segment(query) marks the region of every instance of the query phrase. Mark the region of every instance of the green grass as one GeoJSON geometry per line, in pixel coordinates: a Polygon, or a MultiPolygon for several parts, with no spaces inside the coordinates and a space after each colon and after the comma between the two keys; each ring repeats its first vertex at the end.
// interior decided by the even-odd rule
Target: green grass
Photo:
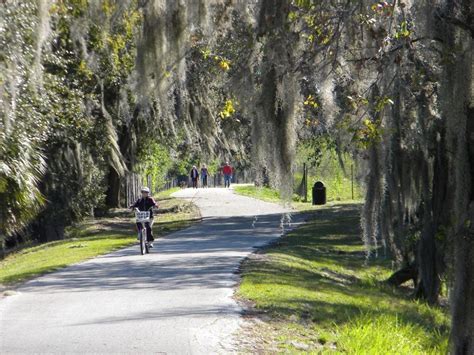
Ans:
{"type": "Polygon", "coordinates": [[[127,246],[133,243],[134,239],[132,234],[124,235],[108,233],[95,237],[91,237],[58,242],[47,243],[39,246],[26,249],[18,253],[10,255],[4,260],[0,262],[0,283],[4,284],[8,284],[29,279],[35,276],[56,270],[66,266],[72,264],[127,246]]]}
{"type": "MultiPolygon", "coordinates": [[[[357,201],[362,199],[363,197],[362,191],[358,185],[359,184],[354,184],[354,199],[352,199],[352,188],[350,179],[346,178],[341,174],[325,179],[324,178],[320,179],[326,186],[327,196],[327,201],[331,202],[353,200],[357,201]]],[[[311,200],[312,196],[312,188],[314,184],[319,179],[310,176],[308,179],[310,183],[308,187],[308,200],[311,200]]]]}
{"type": "MultiPolygon", "coordinates": [[[[57,270],[63,267],[89,259],[136,243],[136,234],[132,212],[128,210],[115,210],[107,217],[99,219],[88,219],[73,227],[68,230],[69,239],[47,243],[23,249],[18,252],[11,254],[4,259],[0,261],[0,284],[8,286],[31,278],[40,275],[57,270]]],[[[172,212],[156,215],[153,229],[155,238],[174,231],[187,227],[196,221],[199,216],[197,208],[187,202],[169,198],[160,202],[161,207],[168,209],[172,212]]]]}
{"type": "Polygon", "coordinates": [[[181,190],[180,187],[174,187],[160,192],[154,195],[154,198],[160,200],[164,199],[171,198],[171,194],[181,190]]]}
{"type": "MultiPolygon", "coordinates": [[[[327,186],[327,199],[329,202],[338,201],[346,201],[350,200],[359,201],[363,199],[364,194],[357,177],[360,175],[358,170],[359,168],[349,153],[343,153],[339,156],[335,150],[329,147],[323,147],[318,166],[307,165],[308,171],[308,185],[307,189],[308,193],[307,199],[311,201],[311,189],[316,181],[321,181],[327,186]],[[352,189],[351,176],[354,175],[354,198],[352,195],[352,189]]],[[[298,146],[297,161],[298,167],[294,173],[294,187],[300,187],[303,177],[302,164],[308,161],[308,157],[312,152],[312,148],[304,145],[298,146]]]]}
{"type": "Polygon", "coordinates": [[[276,190],[271,188],[265,187],[256,187],[252,185],[234,185],[234,192],[241,195],[258,199],[263,200],[269,202],[275,202],[273,203],[281,202],[280,193],[276,190]]]}
{"type": "Polygon", "coordinates": [[[449,321],[445,310],[410,300],[406,291],[395,290],[379,283],[391,274],[390,263],[387,259],[372,260],[366,265],[364,250],[359,238],[358,206],[345,205],[334,207],[318,212],[310,222],[285,236],[279,242],[248,259],[242,266],[242,282],[238,291],[238,297],[253,302],[256,312],[266,321],[256,322],[251,334],[257,341],[258,351],[266,353],[287,352],[370,354],[443,354],[447,352],[449,321]]]}
{"type": "MultiPolygon", "coordinates": [[[[281,199],[279,191],[275,189],[266,187],[257,187],[253,185],[234,185],[234,192],[237,194],[258,199],[269,202],[276,203],[282,203],[285,202],[281,199]]],[[[350,197],[347,198],[349,199],[328,201],[327,206],[313,206],[311,200],[311,196],[308,197],[308,202],[304,202],[300,201],[298,196],[294,195],[291,203],[294,208],[300,211],[318,210],[329,208],[335,205],[346,204],[352,204],[355,202],[360,202],[357,200],[355,201],[350,199],[350,197]]]]}

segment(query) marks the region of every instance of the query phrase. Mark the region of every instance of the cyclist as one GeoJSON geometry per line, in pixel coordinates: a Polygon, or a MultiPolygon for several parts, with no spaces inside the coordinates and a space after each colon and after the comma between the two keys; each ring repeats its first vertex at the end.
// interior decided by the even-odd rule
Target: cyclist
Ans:
{"type": "MultiPolygon", "coordinates": [[[[157,203],[155,202],[153,198],[149,196],[151,190],[147,187],[142,187],[141,191],[142,197],[137,200],[134,204],[129,207],[132,208],[137,208],[141,211],[150,211],[150,222],[145,222],[145,226],[147,233],[147,242],[149,243],[149,247],[153,249],[153,244],[154,238],[152,233],[153,217],[153,207],[158,207],[157,203]]],[[[140,232],[142,228],[142,223],[137,223],[137,227],[140,232]]]]}

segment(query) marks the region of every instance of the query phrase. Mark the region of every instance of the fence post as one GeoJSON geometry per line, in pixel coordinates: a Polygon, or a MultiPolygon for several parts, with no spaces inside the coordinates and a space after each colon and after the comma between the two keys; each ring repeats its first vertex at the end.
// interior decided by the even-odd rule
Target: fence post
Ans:
{"type": "Polygon", "coordinates": [[[351,190],[352,200],[354,200],[354,175],[353,164],[351,164],[351,190]]]}
{"type": "Polygon", "coordinates": [[[303,163],[303,186],[304,200],[302,201],[307,202],[307,168],[306,163],[303,163]]]}

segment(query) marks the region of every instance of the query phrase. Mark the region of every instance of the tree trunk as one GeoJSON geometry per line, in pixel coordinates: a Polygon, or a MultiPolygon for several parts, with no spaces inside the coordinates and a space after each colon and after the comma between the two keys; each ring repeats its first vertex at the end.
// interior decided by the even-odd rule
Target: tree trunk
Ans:
{"type": "Polygon", "coordinates": [[[453,315],[452,326],[451,341],[453,353],[461,355],[474,354],[474,203],[472,201],[469,216],[469,225],[465,232],[460,234],[457,238],[455,246],[455,283],[454,292],[452,298],[453,308],[452,317],[453,315]]]}
{"type": "MultiPolygon", "coordinates": [[[[433,209],[438,206],[438,195],[443,191],[436,191],[435,188],[442,188],[436,180],[442,177],[436,170],[431,178],[430,174],[431,166],[427,157],[428,146],[422,146],[425,156],[420,163],[423,209],[423,224],[421,232],[421,237],[418,246],[417,251],[418,283],[415,296],[427,300],[429,304],[437,304],[441,287],[441,283],[440,276],[441,272],[440,268],[442,256],[438,251],[436,237],[440,220],[434,217],[438,214],[433,209]]],[[[420,125],[425,136],[430,136],[429,131],[426,121],[430,117],[430,113],[427,109],[429,101],[425,92],[420,95],[420,125]]]]}
{"type": "MultiPolygon", "coordinates": [[[[418,259],[417,257],[419,279],[418,277],[418,285],[415,294],[417,298],[426,299],[431,304],[437,304],[440,290],[440,279],[437,264],[438,266],[435,236],[436,232],[436,226],[430,217],[425,223],[421,234],[421,238],[418,244],[418,259]]],[[[424,213],[432,213],[427,211],[424,213]]]]}
{"type": "Polygon", "coordinates": [[[474,4],[474,0],[463,0],[459,1],[447,0],[440,3],[432,1],[434,6],[440,6],[435,14],[437,20],[435,29],[443,43],[444,51],[452,56],[452,60],[446,62],[443,66],[439,96],[440,108],[446,123],[446,138],[445,149],[447,153],[449,165],[445,168],[449,171],[448,184],[449,192],[447,218],[449,230],[449,236],[453,246],[454,284],[451,294],[452,314],[451,354],[474,354],[474,233],[473,229],[474,211],[474,201],[472,201],[473,177],[471,171],[474,160],[471,150],[473,137],[471,111],[473,90],[472,83],[473,47],[471,24],[471,20],[474,4]],[[464,24],[468,25],[467,29],[464,24]]]}
{"type": "Polygon", "coordinates": [[[112,168],[111,168],[107,179],[108,183],[108,188],[106,196],[106,203],[107,207],[112,208],[116,208],[121,207],[120,202],[121,184],[120,177],[116,171],[112,168]]]}
{"type": "Polygon", "coordinates": [[[5,235],[4,235],[0,233],[0,260],[4,258],[6,253],[5,246],[5,235]]]}
{"type": "Polygon", "coordinates": [[[35,224],[34,229],[35,232],[39,237],[40,242],[48,242],[53,241],[60,240],[64,239],[65,235],[65,225],[55,217],[48,215],[39,219],[37,224],[35,224]]]}
{"type": "Polygon", "coordinates": [[[386,281],[389,285],[397,287],[403,284],[408,281],[413,280],[413,281],[416,287],[417,284],[418,274],[417,268],[415,264],[410,264],[397,271],[389,277],[386,281]]]}
{"type": "Polygon", "coordinates": [[[473,181],[474,177],[474,110],[472,101],[467,111],[466,134],[468,161],[469,165],[467,182],[470,182],[470,191],[469,196],[470,204],[465,224],[464,230],[456,236],[454,250],[454,267],[455,273],[454,278],[455,282],[452,297],[452,322],[451,345],[453,354],[474,354],[474,185],[473,181]]]}

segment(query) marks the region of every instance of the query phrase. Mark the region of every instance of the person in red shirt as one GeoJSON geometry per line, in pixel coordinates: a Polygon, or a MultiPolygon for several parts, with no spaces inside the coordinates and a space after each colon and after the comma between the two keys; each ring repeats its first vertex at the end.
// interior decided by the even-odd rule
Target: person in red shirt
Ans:
{"type": "Polygon", "coordinates": [[[224,175],[225,188],[226,187],[230,187],[230,183],[232,178],[233,171],[232,167],[229,164],[229,162],[226,162],[222,170],[224,175]]]}

